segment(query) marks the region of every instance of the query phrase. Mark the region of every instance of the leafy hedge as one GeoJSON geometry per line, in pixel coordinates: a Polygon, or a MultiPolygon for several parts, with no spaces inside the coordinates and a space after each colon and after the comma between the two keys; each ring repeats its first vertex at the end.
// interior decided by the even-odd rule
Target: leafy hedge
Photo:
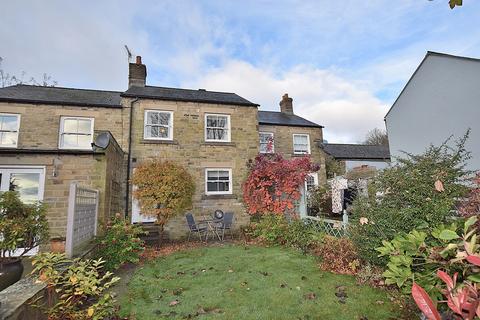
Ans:
{"type": "Polygon", "coordinates": [[[470,157],[464,146],[468,134],[457,142],[455,147],[450,147],[448,141],[437,147],[432,145],[421,155],[406,154],[406,158],[399,158],[394,165],[382,171],[371,184],[370,197],[358,197],[353,205],[354,217],[351,230],[351,237],[357,248],[360,257],[369,262],[380,265],[385,265],[387,261],[385,257],[378,257],[375,248],[381,246],[383,240],[391,240],[396,235],[402,232],[407,233],[414,229],[430,232],[438,226],[447,222],[450,217],[458,199],[463,197],[468,190],[465,183],[471,172],[465,171],[465,162],[470,157]]]}

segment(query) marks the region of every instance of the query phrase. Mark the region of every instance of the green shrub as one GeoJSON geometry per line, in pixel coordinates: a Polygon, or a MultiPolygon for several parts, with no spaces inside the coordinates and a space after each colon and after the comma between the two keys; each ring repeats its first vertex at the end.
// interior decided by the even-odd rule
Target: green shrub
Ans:
{"type": "Polygon", "coordinates": [[[105,261],[101,260],[84,260],[79,258],[72,260],[67,259],[64,254],[52,253],[43,253],[38,255],[33,259],[32,264],[34,268],[32,274],[38,275],[38,281],[44,282],[47,286],[47,297],[45,305],[39,305],[40,308],[45,309],[48,319],[53,320],[75,319],[82,320],[92,319],[94,320],[109,319],[116,314],[115,300],[108,290],[120,278],[114,277],[112,273],[103,271],[102,267],[105,261]]]}
{"type": "Polygon", "coordinates": [[[301,219],[292,218],[290,222],[282,215],[270,214],[262,216],[258,222],[251,225],[252,232],[253,236],[270,245],[284,245],[298,249],[305,253],[315,244],[321,241],[323,235],[304,223],[301,219]]]}
{"type": "Polygon", "coordinates": [[[46,205],[39,203],[27,204],[22,202],[17,192],[13,191],[7,191],[0,194],[0,258],[4,258],[11,255],[17,248],[23,248],[22,252],[20,252],[20,256],[22,256],[32,249],[48,240],[49,234],[48,222],[46,216],[46,205]]]}
{"type": "Polygon", "coordinates": [[[288,224],[287,230],[285,236],[284,235],[286,245],[300,250],[305,254],[313,246],[321,242],[323,234],[315,230],[310,226],[306,225],[301,219],[295,219],[288,224]]]}
{"type": "Polygon", "coordinates": [[[282,245],[286,243],[285,237],[288,227],[288,223],[283,215],[269,214],[261,217],[259,221],[252,225],[253,232],[253,236],[266,243],[270,245],[282,245]]]}
{"type": "Polygon", "coordinates": [[[477,218],[471,217],[463,223],[462,228],[456,223],[445,226],[439,226],[430,233],[414,230],[407,234],[399,234],[391,241],[383,241],[383,246],[376,248],[380,255],[388,257],[387,269],[383,274],[386,280],[386,284],[394,284],[401,289],[404,294],[410,294],[413,282],[417,283],[429,293],[433,299],[441,300],[442,294],[440,289],[442,282],[436,275],[438,270],[451,274],[458,273],[458,281],[468,280],[480,284],[479,268],[474,265],[474,261],[480,261],[480,236],[475,225],[477,218]]]}
{"type": "Polygon", "coordinates": [[[464,169],[465,162],[469,157],[469,153],[465,150],[464,145],[468,135],[466,135],[456,143],[456,147],[450,147],[446,142],[439,147],[431,146],[421,155],[406,154],[406,158],[399,158],[394,165],[384,170],[374,178],[370,186],[370,197],[358,197],[353,204],[354,219],[352,219],[351,238],[355,244],[361,258],[369,262],[380,265],[385,265],[388,260],[384,257],[377,257],[375,248],[381,246],[381,240],[392,240],[394,236],[402,232],[407,233],[414,229],[422,230],[428,233],[441,224],[447,223],[458,199],[465,195],[467,190],[465,182],[471,173],[464,169]],[[359,223],[361,218],[363,223],[359,223]]]}
{"type": "Polygon", "coordinates": [[[128,262],[133,263],[137,263],[139,260],[139,254],[144,250],[143,242],[139,237],[143,232],[140,226],[137,226],[130,223],[117,215],[112,221],[107,224],[105,233],[96,240],[97,244],[97,247],[94,254],[95,258],[101,258],[105,260],[104,269],[111,271],[116,269],[123,264],[128,262]]]}

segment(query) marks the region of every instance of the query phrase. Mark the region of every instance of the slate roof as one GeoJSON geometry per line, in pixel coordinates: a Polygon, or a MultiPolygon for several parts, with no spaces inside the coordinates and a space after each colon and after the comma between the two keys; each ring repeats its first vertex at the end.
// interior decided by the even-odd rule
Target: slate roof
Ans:
{"type": "Polygon", "coordinates": [[[310,121],[296,115],[291,115],[280,112],[266,111],[258,111],[259,124],[272,125],[288,126],[307,127],[311,127],[324,128],[322,126],[310,121]]]}
{"type": "Polygon", "coordinates": [[[377,145],[351,144],[335,144],[319,143],[320,148],[338,160],[390,160],[389,146],[377,145]]]}
{"type": "Polygon", "coordinates": [[[132,87],[122,94],[123,97],[135,97],[155,99],[193,102],[210,103],[218,104],[237,105],[257,107],[258,105],[247,100],[234,93],[222,92],[207,91],[203,89],[194,90],[192,89],[186,89],[162,87],[150,86],[143,87],[132,87]]]}
{"type": "Polygon", "coordinates": [[[27,85],[20,84],[3,88],[0,88],[0,101],[11,102],[20,102],[27,103],[71,105],[86,106],[111,107],[121,107],[121,99],[120,92],[99,90],[81,89],[27,85]]]}

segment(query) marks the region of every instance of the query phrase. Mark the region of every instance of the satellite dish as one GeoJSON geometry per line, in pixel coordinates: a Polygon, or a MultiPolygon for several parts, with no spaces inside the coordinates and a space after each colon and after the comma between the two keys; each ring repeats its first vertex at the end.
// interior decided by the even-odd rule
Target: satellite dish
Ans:
{"type": "Polygon", "coordinates": [[[94,146],[98,148],[105,149],[107,148],[110,142],[110,134],[107,132],[103,132],[97,136],[95,140],[92,144],[94,146]]]}

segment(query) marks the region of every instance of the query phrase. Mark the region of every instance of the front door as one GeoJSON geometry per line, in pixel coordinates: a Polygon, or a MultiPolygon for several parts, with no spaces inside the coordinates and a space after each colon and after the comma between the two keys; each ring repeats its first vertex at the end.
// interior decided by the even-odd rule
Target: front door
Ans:
{"type": "Polygon", "coordinates": [[[312,173],[308,174],[305,181],[305,185],[301,187],[301,197],[299,201],[298,206],[299,213],[301,218],[307,216],[309,211],[307,198],[308,200],[308,192],[318,185],[318,174],[316,173],[312,173]]]}
{"type": "MultiPolygon", "coordinates": [[[[140,206],[137,200],[132,196],[132,223],[149,223],[154,222],[157,220],[155,218],[146,216],[142,214],[141,213],[140,206]]],[[[133,186],[133,190],[135,190],[135,186],[133,186]]]]}

